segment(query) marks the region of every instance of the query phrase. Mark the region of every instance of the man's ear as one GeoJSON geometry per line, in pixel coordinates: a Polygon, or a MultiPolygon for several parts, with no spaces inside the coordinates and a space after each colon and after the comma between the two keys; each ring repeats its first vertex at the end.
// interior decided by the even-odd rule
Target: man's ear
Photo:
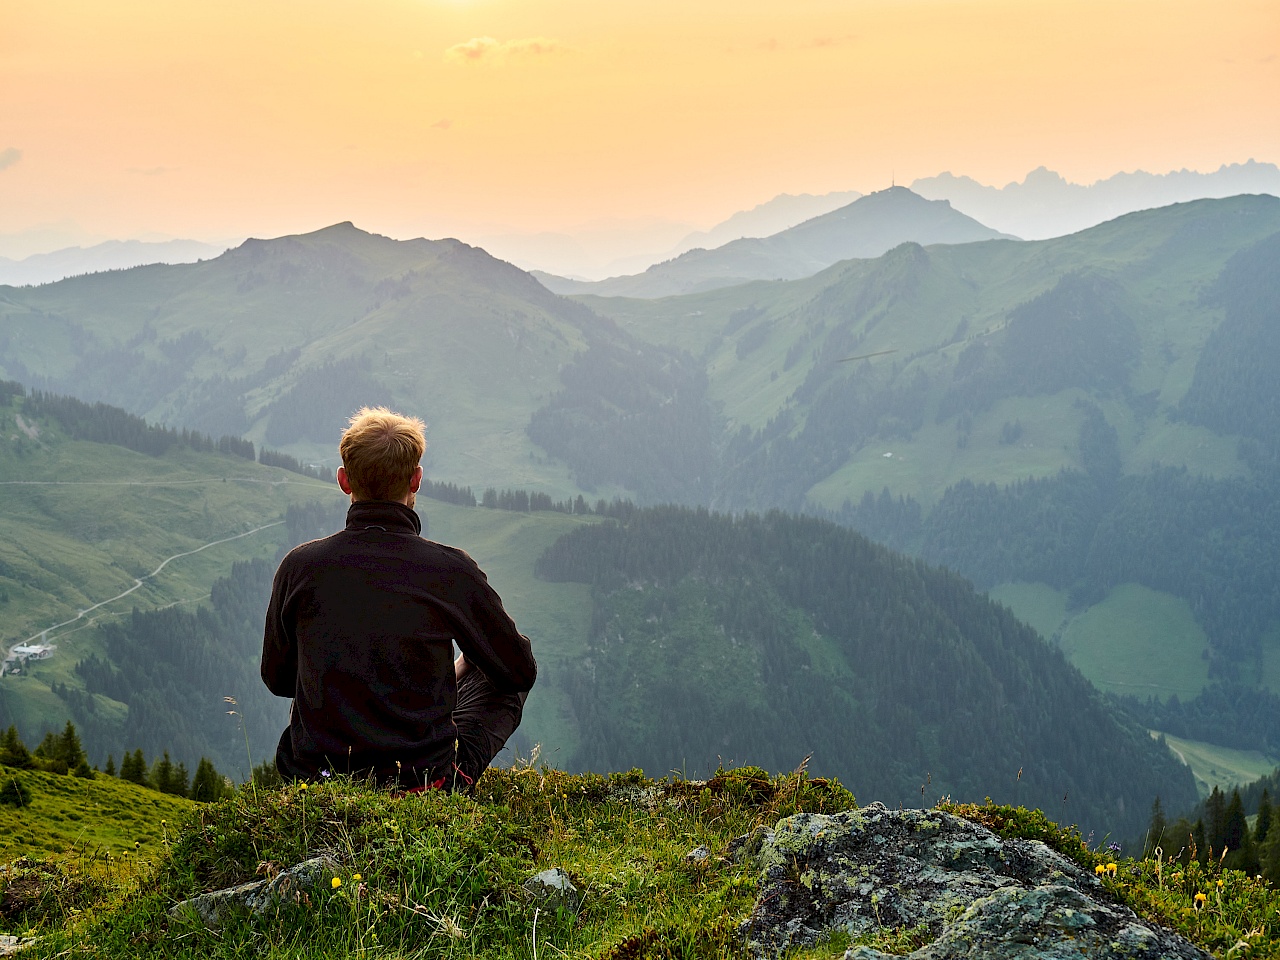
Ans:
{"type": "Polygon", "coordinates": [[[339,466],[336,472],[336,477],[337,483],[344,494],[349,495],[353,493],[350,485],[345,467],[339,466]]]}
{"type": "Polygon", "coordinates": [[[419,491],[424,472],[422,466],[418,465],[415,469],[414,473],[410,481],[409,488],[410,492],[415,493],[419,491]]]}

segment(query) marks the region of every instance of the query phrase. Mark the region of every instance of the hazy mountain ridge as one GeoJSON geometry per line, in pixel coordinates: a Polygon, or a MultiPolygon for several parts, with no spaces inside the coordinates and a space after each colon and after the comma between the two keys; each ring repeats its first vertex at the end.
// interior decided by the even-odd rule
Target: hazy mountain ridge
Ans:
{"type": "Polygon", "coordinates": [[[0,285],[18,286],[47,283],[82,274],[125,269],[155,263],[188,263],[216,257],[225,251],[225,247],[192,240],[179,240],[166,241],[112,240],[88,247],[70,247],[17,259],[0,257],[0,285]]]}
{"type": "Polygon", "coordinates": [[[1224,164],[1216,171],[1202,173],[1185,169],[1164,174],[1153,174],[1142,171],[1122,172],[1088,185],[1073,183],[1043,166],[1027,174],[1021,183],[1015,182],[999,187],[984,185],[971,178],[945,173],[913,181],[910,188],[924,197],[949,200],[953,206],[984,223],[1026,239],[1045,239],[1077,232],[1131,212],[1200,199],[1221,198],[1242,194],[1280,195],[1280,169],[1275,164],[1250,161],[1243,164],[1224,164]]]}
{"type": "Polygon", "coordinates": [[[874,258],[903,242],[934,243],[963,243],[1007,237],[955,211],[944,201],[927,201],[901,186],[862,197],[843,207],[821,215],[767,237],[736,239],[712,250],[696,249],[649,268],[642,274],[589,283],[569,281],[540,274],[539,279],[555,293],[657,298],[720,288],[756,280],[799,279],[813,275],[839,261],[854,258],[874,258]]]}

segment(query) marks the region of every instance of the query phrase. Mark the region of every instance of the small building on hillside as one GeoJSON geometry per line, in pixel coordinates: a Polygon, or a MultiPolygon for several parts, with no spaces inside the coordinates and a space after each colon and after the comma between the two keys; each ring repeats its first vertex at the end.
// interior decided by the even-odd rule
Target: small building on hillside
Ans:
{"type": "Polygon", "coordinates": [[[47,660],[51,658],[57,649],[57,645],[44,643],[34,644],[22,643],[11,648],[0,667],[0,676],[7,674],[19,674],[24,672],[29,662],[47,660]]]}

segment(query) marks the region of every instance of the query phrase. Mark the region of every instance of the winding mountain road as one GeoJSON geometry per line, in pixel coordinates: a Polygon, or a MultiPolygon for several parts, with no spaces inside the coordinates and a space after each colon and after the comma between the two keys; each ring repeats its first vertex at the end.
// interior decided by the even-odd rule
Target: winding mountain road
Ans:
{"type": "Polygon", "coordinates": [[[79,611],[76,616],[46,628],[15,644],[6,651],[6,656],[15,647],[45,638],[52,632],[77,622],[96,610],[131,594],[157,575],[170,563],[176,560],[196,554],[215,546],[247,537],[269,528],[284,524],[283,520],[270,522],[238,534],[212,541],[194,549],[177,553],[165,559],[151,572],[139,578],[135,578],[133,586],[114,596],[79,611]]]}

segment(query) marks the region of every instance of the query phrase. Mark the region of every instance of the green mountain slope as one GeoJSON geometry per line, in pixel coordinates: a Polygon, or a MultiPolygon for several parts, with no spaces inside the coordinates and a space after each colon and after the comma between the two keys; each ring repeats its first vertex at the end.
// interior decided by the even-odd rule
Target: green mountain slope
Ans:
{"type": "Polygon", "coordinates": [[[891,804],[916,802],[929,790],[968,801],[989,797],[1055,809],[1067,797],[1071,817],[1086,827],[1128,836],[1142,829],[1152,796],[1194,798],[1191,773],[1139,726],[1121,718],[1057,650],[954,574],[908,560],[831,523],[779,514],[734,519],[686,509],[658,508],[635,513],[623,524],[596,525],[561,539],[537,567],[548,578],[590,583],[594,603],[590,646],[569,677],[571,697],[580,723],[595,735],[584,739],[574,765],[599,770],[629,764],[702,776],[722,761],[789,770],[811,755],[810,769],[891,804]]]}
{"type": "MultiPolygon", "coordinates": [[[[786,284],[757,284],[661,301],[588,299],[631,334],[688,351],[705,362],[708,400],[723,420],[712,505],[734,509],[779,507],[830,516],[961,571],[985,588],[1017,582],[1042,584],[1065,598],[1057,628],[1091,635],[1078,651],[1128,643],[1116,620],[1103,633],[1077,618],[1122,587],[1131,599],[1146,588],[1157,607],[1181,602],[1194,619],[1177,632],[1186,639],[1154,673],[1182,670],[1179,683],[1153,680],[1151,651],[1122,658],[1120,675],[1098,658],[1079,660],[1097,682],[1160,695],[1198,690],[1207,678],[1271,683],[1280,654],[1280,598],[1268,573],[1280,559],[1280,530],[1273,511],[1280,480],[1274,423],[1280,359],[1274,340],[1280,200],[1262,195],[1184,204],[1130,215],[1073,236],[1035,243],[995,242],[928,248],[907,244],[876,260],[844,262],[810,279],[786,284]],[[1209,659],[1188,672],[1179,665],[1203,655],[1209,659]],[[1191,649],[1197,629],[1208,643],[1191,649]]],[[[1168,619],[1154,608],[1133,617],[1168,619]]],[[[576,469],[601,472],[598,459],[576,469]]],[[[1040,619],[1035,604],[1018,609],[1040,619]]]]}
{"type": "MultiPolygon", "coordinates": [[[[78,440],[56,419],[32,416],[23,397],[6,389],[0,416],[0,648],[31,639],[57,645],[52,659],[31,662],[23,672],[0,677],[0,729],[14,723],[30,744],[73,718],[93,763],[140,747],[149,760],[166,750],[193,769],[203,754],[228,773],[247,777],[249,756],[256,763],[270,757],[286,719],[287,702],[268,695],[257,676],[263,616],[275,564],[284,548],[335,531],[343,521],[345,499],[335,485],[228,455],[177,445],[155,457],[113,444],[78,440]]],[[[522,629],[534,638],[544,679],[529,706],[520,742],[526,751],[540,741],[547,757],[560,763],[577,749],[578,733],[558,678],[585,647],[590,610],[585,586],[543,583],[532,576],[535,559],[561,535],[597,518],[549,512],[534,514],[460,507],[425,499],[418,504],[429,536],[465,547],[483,565],[522,629]]]]}
{"type": "Polygon", "coordinates": [[[946,201],[928,201],[902,186],[864,196],[847,205],[765,238],[740,238],[713,249],[695,249],[647,269],[644,273],[593,282],[569,280],[540,273],[539,278],[553,292],[614,297],[659,298],[731,286],[754,280],[791,280],[808,277],[844,259],[876,257],[904,242],[926,244],[960,244],[1007,237],[952,209],[946,201]]]}
{"type": "Polygon", "coordinates": [[[193,808],[194,802],[100,774],[90,779],[0,766],[0,785],[16,784],[26,802],[20,806],[8,803],[0,804],[0,860],[8,862],[22,856],[48,857],[73,853],[84,863],[110,852],[120,868],[132,874],[141,867],[128,859],[151,860],[162,854],[180,819],[193,808]]]}
{"type": "Polygon", "coordinates": [[[39,287],[0,289],[0,373],[27,384],[119,406],[148,419],[213,433],[241,435],[312,461],[332,460],[337,436],[351,412],[363,404],[391,403],[421,415],[430,423],[429,466],[448,463],[450,477],[481,489],[491,483],[564,493],[571,489],[562,465],[541,463],[524,431],[530,412],[558,386],[557,370],[594,337],[611,337],[611,323],[549,293],[528,275],[456,240],[397,242],[341,224],[304,236],[247,242],[213,261],[184,265],[159,265],[75,278],[39,287]]]}

